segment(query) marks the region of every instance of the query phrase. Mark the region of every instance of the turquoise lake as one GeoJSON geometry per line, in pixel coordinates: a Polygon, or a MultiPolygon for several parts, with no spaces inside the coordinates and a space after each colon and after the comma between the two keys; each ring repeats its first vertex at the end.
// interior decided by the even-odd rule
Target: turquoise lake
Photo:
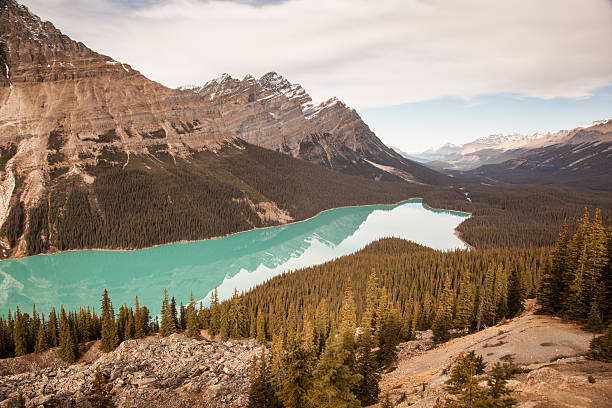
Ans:
{"type": "Polygon", "coordinates": [[[21,259],[0,261],[0,313],[4,315],[19,306],[22,311],[31,311],[33,303],[40,312],[49,312],[51,305],[74,309],[81,306],[93,306],[98,310],[103,289],[107,288],[117,311],[120,304],[133,305],[135,296],[155,314],[159,312],[164,288],[185,304],[192,289],[196,299],[208,303],[210,292],[217,287],[221,299],[229,298],[235,289],[246,290],[278,274],[326,262],[335,258],[353,253],[371,242],[384,237],[401,237],[437,249],[446,250],[466,247],[454,234],[455,227],[467,218],[466,214],[449,211],[433,210],[423,205],[421,200],[411,200],[395,205],[379,205],[333,209],[306,221],[277,227],[248,231],[217,239],[164,245],[148,249],[132,251],[78,251],[49,255],[41,255],[21,259]]]}

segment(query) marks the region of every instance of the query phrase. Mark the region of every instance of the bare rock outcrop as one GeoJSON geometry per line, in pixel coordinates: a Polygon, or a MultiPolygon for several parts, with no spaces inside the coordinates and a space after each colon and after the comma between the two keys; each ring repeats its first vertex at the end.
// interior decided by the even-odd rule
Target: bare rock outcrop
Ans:
{"type": "MultiPolygon", "coordinates": [[[[125,407],[179,407],[184,406],[241,407],[246,405],[249,382],[250,365],[255,354],[259,352],[256,343],[252,341],[222,343],[189,338],[178,334],[167,337],[151,336],[144,339],[125,341],[114,351],[91,360],[67,366],[55,360],[46,362],[51,367],[12,375],[6,375],[0,378],[0,406],[8,406],[17,399],[20,391],[25,396],[28,407],[38,407],[44,404],[63,407],[74,406],[88,406],[87,401],[96,367],[100,368],[108,377],[115,394],[114,400],[117,405],[125,407]]],[[[12,360],[27,359],[33,356],[26,356],[12,360]]]]}

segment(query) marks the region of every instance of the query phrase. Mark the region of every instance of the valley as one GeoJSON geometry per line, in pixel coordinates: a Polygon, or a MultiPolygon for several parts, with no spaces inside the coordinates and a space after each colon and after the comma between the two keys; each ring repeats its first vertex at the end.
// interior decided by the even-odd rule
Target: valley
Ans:
{"type": "MultiPolygon", "coordinates": [[[[511,52],[530,48],[519,39],[532,20],[507,28],[525,12],[519,5],[476,24],[458,8],[441,30],[439,9],[449,5],[381,2],[364,14],[370,3],[310,5],[299,1],[125,2],[106,1],[77,3],[0,0],[0,407],[84,407],[377,408],[608,407],[612,399],[612,120],[604,118],[589,125],[553,133],[495,134],[458,145],[456,141],[475,118],[499,130],[494,116],[523,125],[561,111],[572,117],[606,111],[610,92],[599,76],[586,89],[578,70],[599,66],[588,59],[602,51],[563,57],[563,74],[575,77],[569,82],[537,68],[546,64],[553,41],[537,43],[559,17],[548,9],[545,21],[528,38],[538,45],[537,59],[511,52]],[[481,55],[483,34],[504,53],[481,62],[464,47],[467,43],[481,55]],[[393,146],[431,145],[445,127],[443,147],[409,154],[393,146]],[[314,9],[325,26],[309,22],[307,33],[297,30],[314,9]],[[407,120],[421,131],[392,138],[407,120]],[[435,41],[420,34],[421,22],[436,28],[435,41]],[[80,38],[111,55],[134,59],[129,64],[91,49],[80,38]],[[57,19],[57,27],[30,10],[29,6],[57,19]],[[538,105],[528,119],[518,117],[519,110],[538,105]],[[499,38],[510,32],[512,47],[499,38]],[[344,7],[342,17],[324,20],[344,7]],[[401,66],[402,80],[390,74],[401,66]],[[468,38],[450,34],[470,30],[468,38]],[[441,45],[450,38],[452,53],[441,45]],[[504,77],[501,85],[488,75],[504,77]]],[[[576,21],[563,23],[563,50],[598,31],[582,32],[586,19],[575,10],[576,21]]]]}

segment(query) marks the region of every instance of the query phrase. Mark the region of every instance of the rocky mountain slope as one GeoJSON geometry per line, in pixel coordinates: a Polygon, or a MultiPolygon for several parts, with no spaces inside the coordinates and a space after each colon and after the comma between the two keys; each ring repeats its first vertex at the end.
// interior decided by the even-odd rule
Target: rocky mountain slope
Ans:
{"type": "Polygon", "coordinates": [[[426,337],[402,344],[397,368],[382,376],[381,391],[390,393],[393,401],[398,401],[404,393],[407,399],[397,407],[433,407],[437,399],[445,397],[444,382],[450,378],[450,372],[460,356],[473,350],[484,358],[489,371],[494,363],[512,361],[525,371],[508,382],[509,388],[513,389],[512,397],[518,400],[518,407],[606,407],[612,405],[612,364],[585,360],[583,356],[593,335],[574,325],[549,316],[534,315],[535,305],[534,300],[528,300],[527,311],[520,317],[497,327],[492,327],[470,335],[454,339],[437,347],[426,337]],[[588,375],[594,376],[595,383],[588,383],[588,375]]]}
{"type": "Polygon", "coordinates": [[[173,90],[149,80],[128,65],[99,54],[65,36],[49,22],[44,22],[13,0],[0,0],[0,226],[0,256],[6,257],[77,248],[136,248],[165,242],[200,239],[306,217],[333,206],[395,201],[419,194],[431,184],[447,184],[450,178],[399,157],[380,142],[353,110],[334,100],[316,107],[308,105],[310,99],[301,88],[273,74],[239,81],[225,77],[197,90],[173,90]],[[306,159],[358,177],[350,177],[291,157],[306,159]],[[265,152],[241,139],[286,153],[265,152]],[[370,181],[362,179],[393,181],[398,184],[370,181]]]}
{"type": "Polygon", "coordinates": [[[558,134],[516,150],[510,150],[507,154],[515,156],[497,164],[486,165],[470,170],[451,173],[457,176],[466,177],[472,180],[488,183],[502,182],[520,184],[564,184],[576,187],[612,191],[612,181],[610,177],[610,170],[612,163],[612,120],[600,122],[588,127],[582,127],[558,134]]]}
{"type": "Polygon", "coordinates": [[[273,71],[258,79],[248,75],[242,80],[233,78],[226,74],[199,87],[179,88],[182,95],[195,95],[217,107],[223,120],[229,129],[242,139],[265,148],[285,153],[295,157],[311,161],[345,173],[363,176],[374,179],[401,180],[416,183],[447,185],[449,180],[425,167],[404,158],[398,153],[384,145],[362,120],[355,110],[350,108],[335,97],[319,104],[314,104],[311,98],[299,84],[293,84],[273,71]]]}
{"type": "Polygon", "coordinates": [[[434,161],[443,159],[458,152],[461,148],[461,146],[450,143],[447,143],[442,146],[438,148],[431,148],[426,150],[422,152],[411,153],[407,153],[395,147],[392,147],[393,149],[407,159],[416,161],[420,163],[426,163],[434,161]]]}
{"type": "Polygon", "coordinates": [[[433,158],[426,163],[429,167],[440,170],[466,170],[473,169],[485,164],[498,163],[511,158],[518,157],[522,151],[529,149],[530,145],[537,144],[544,140],[556,138],[562,134],[543,134],[537,133],[532,135],[525,135],[515,134],[509,135],[495,134],[480,138],[457,147],[454,151],[442,148],[436,154],[440,157],[433,158]]]}

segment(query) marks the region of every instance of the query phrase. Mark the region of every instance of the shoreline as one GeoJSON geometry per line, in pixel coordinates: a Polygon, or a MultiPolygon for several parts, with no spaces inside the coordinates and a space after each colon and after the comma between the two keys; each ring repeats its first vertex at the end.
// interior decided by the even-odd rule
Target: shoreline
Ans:
{"type": "MultiPolygon", "coordinates": [[[[39,256],[47,256],[56,255],[73,252],[127,252],[148,250],[167,245],[201,242],[225,238],[244,233],[255,231],[292,225],[309,221],[327,212],[347,208],[356,208],[374,206],[395,206],[415,200],[419,200],[426,209],[459,213],[464,214],[469,218],[473,215],[467,212],[445,209],[440,209],[429,206],[423,202],[423,197],[412,197],[393,203],[381,203],[341,206],[322,210],[314,215],[304,219],[298,220],[283,224],[253,228],[246,230],[238,231],[219,236],[193,240],[182,240],[162,243],[140,248],[87,248],[73,249],[22,256],[11,257],[0,260],[0,264],[5,261],[19,260],[39,256]]],[[[463,240],[457,230],[458,226],[454,228],[453,233],[468,249],[474,249],[472,246],[463,240]]]]}

